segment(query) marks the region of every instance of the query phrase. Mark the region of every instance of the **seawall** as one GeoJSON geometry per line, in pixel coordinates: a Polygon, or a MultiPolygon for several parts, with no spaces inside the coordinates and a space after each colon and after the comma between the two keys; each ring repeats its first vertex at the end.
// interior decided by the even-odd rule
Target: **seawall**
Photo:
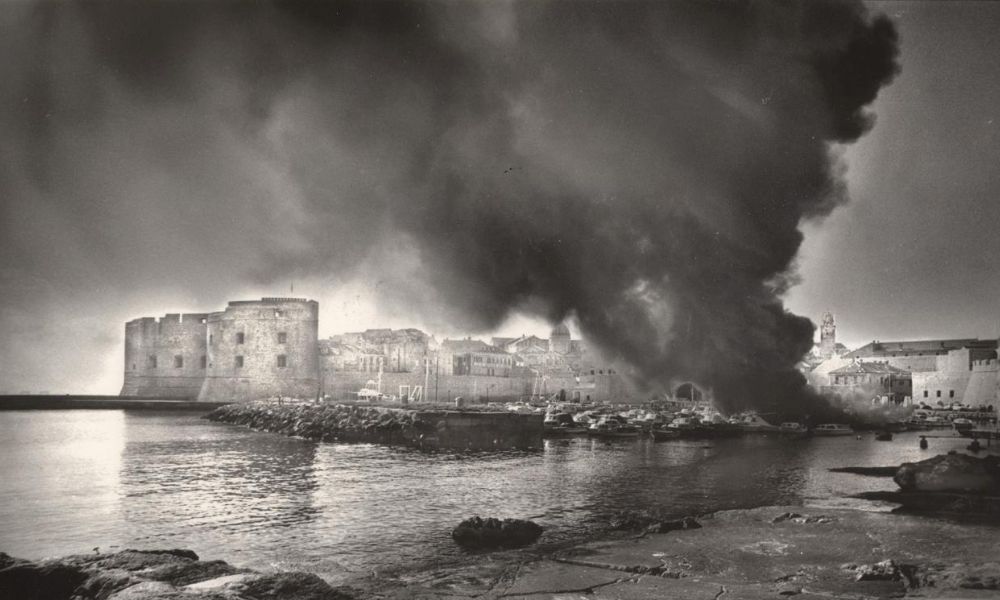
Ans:
{"type": "Polygon", "coordinates": [[[226,404],[218,402],[201,402],[172,398],[129,398],[117,396],[83,395],[0,395],[0,410],[55,410],[78,409],[118,409],[141,410],[198,410],[208,412],[226,404]]]}
{"type": "Polygon", "coordinates": [[[482,451],[487,450],[538,449],[542,447],[543,415],[522,415],[500,412],[409,409],[339,404],[278,404],[271,402],[255,402],[244,404],[232,404],[218,408],[204,417],[213,421],[247,426],[252,429],[325,442],[359,442],[406,446],[429,450],[444,449],[482,451]]]}

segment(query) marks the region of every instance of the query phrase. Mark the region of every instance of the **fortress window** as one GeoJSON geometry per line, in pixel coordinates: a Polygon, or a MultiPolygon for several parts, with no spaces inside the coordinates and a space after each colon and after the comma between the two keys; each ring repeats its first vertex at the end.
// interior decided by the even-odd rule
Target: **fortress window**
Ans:
{"type": "Polygon", "coordinates": [[[926,398],[927,398],[929,394],[928,395],[928,390],[924,390],[923,393],[923,397],[926,398]]]}
{"type": "Polygon", "coordinates": [[[235,357],[235,364],[236,368],[242,368],[244,365],[244,357],[240,355],[239,355],[235,357]]]}
{"type": "Polygon", "coordinates": [[[211,334],[209,334],[209,344],[213,344],[214,342],[214,336],[211,334]]]}
{"type": "Polygon", "coordinates": [[[950,390],[949,393],[949,398],[954,398],[954,390],[950,390]]]}
{"type": "Polygon", "coordinates": [[[277,358],[277,367],[282,368],[287,367],[287,359],[286,355],[278,355],[277,358]]]}
{"type": "Polygon", "coordinates": [[[157,357],[154,355],[149,355],[148,360],[148,366],[153,369],[157,368],[157,357]]]}
{"type": "Polygon", "coordinates": [[[174,358],[174,367],[177,368],[182,368],[183,366],[183,356],[181,355],[175,355],[174,358]]]}
{"type": "Polygon", "coordinates": [[[245,333],[243,332],[237,332],[236,335],[236,344],[244,344],[245,340],[245,333]]]}
{"type": "Polygon", "coordinates": [[[940,398],[941,396],[941,390],[937,390],[936,393],[936,397],[940,398]]]}
{"type": "Polygon", "coordinates": [[[136,370],[136,365],[134,362],[132,365],[132,370],[136,370]]]}
{"type": "Polygon", "coordinates": [[[200,358],[200,366],[201,370],[206,368],[207,358],[204,354],[200,358]]]}
{"type": "Polygon", "coordinates": [[[281,344],[285,344],[287,341],[287,333],[285,332],[278,332],[277,336],[278,338],[278,343],[281,344]]]}

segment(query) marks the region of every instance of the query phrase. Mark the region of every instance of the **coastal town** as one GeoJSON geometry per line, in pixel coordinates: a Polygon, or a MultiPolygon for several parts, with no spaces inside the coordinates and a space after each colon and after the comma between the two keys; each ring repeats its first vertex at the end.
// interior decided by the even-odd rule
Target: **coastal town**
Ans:
{"type": "Polygon", "coordinates": [[[0,5],[0,471],[0,600],[967,600],[1000,599],[1000,189],[1000,3],[848,0],[86,0],[20,0],[0,5]]]}
{"type": "MultiPolygon", "coordinates": [[[[713,403],[712,390],[690,381],[678,381],[672,390],[644,391],[581,339],[573,339],[565,323],[556,325],[547,339],[536,336],[448,339],[439,340],[418,329],[370,329],[318,339],[318,302],[296,298],[265,298],[252,301],[234,301],[218,313],[176,314],[131,320],[126,326],[123,398],[178,398],[209,402],[294,401],[357,402],[383,405],[437,405],[458,403],[458,408],[489,407],[523,413],[547,412],[550,426],[562,419],[563,428],[549,427],[551,433],[569,433],[590,426],[616,429],[614,435],[630,435],[633,430],[619,431],[606,421],[597,426],[594,407],[619,406],[632,411],[623,415],[649,426],[664,425],[662,435],[722,435],[740,430],[780,430],[781,423],[767,423],[767,398],[751,399],[757,420],[744,414],[721,414],[713,403]],[[684,416],[673,423],[663,422],[667,414],[684,416]]],[[[837,341],[835,316],[828,312],[821,317],[818,342],[798,366],[812,389],[871,427],[956,427],[968,431],[993,422],[999,389],[996,339],[962,339],[872,342],[852,351],[837,341]]],[[[803,424],[790,421],[786,428],[790,434],[803,424]]]]}

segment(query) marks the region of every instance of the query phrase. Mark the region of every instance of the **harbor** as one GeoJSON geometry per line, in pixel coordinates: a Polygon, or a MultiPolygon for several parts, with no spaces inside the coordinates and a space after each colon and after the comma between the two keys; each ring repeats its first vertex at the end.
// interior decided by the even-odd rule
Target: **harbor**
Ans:
{"type": "Polygon", "coordinates": [[[999,2],[473,0],[23,1],[0,3],[4,48],[0,191],[0,600],[843,600],[1000,598],[1000,176],[999,2]]]}
{"type": "Polygon", "coordinates": [[[892,510],[892,504],[852,498],[858,494],[896,488],[891,480],[829,471],[837,467],[898,465],[954,450],[966,452],[967,437],[933,438],[929,451],[918,448],[919,432],[899,433],[891,444],[854,436],[792,439],[768,436],[658,442],[649,438],[602,440],[585,436],[543,440],[540,450],[491,452],[422,451],[412,448],[366,443],[319,442],[209,421],[200,413],[164,413],[141,411],[11,411],[0,413],[0,437],[5,458],[0,474],[5,483],[0,510],[0,537],[8,554],[26,559],[129,548],[189,548],[204,557],[264,571],[295,570],[315,573],[334,585],[367,580],[375,571],[381,579],[477,565],[486,557],[458,549],[448,533],[460,520],[475,515],[533,519],[545,529],[537,544],[523,553],[617,536],[613,526],[620,515],[635,513],[662,520],[758,506],[796,505],[815,509],[892,510]]]}

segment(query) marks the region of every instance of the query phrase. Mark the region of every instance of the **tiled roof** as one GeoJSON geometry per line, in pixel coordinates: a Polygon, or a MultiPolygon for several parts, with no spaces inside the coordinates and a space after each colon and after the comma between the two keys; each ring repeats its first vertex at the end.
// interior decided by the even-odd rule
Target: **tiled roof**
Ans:
{"type": "Polygon", "coordinates": [[[855,362],[830,372],[830,375],[870,374],[897,375],[905,375],[909,373],[908,371],[894,367],[884,362],[855,362]]]}
{"type": "Polygon", "coordinates": [[[464,340],[451,340],[445,339],[441,344],[442,349],[452,353],[470,353],[474,352],[483,353],[506,354],[504,350],[488,344],[480,340],[474,340],[470,339],[464,340]]]}
{"type": "Polygon", "coordinates": [[[943,354],[949,351],[966,347],[996,349],[998,340],[980,340],[976,338],[957,339],[902,341],[892,341],[888,342],[874,341],[847,354],[846,358],[859,358],[885,356],[893,356],[917,354],[943,354]]]}

